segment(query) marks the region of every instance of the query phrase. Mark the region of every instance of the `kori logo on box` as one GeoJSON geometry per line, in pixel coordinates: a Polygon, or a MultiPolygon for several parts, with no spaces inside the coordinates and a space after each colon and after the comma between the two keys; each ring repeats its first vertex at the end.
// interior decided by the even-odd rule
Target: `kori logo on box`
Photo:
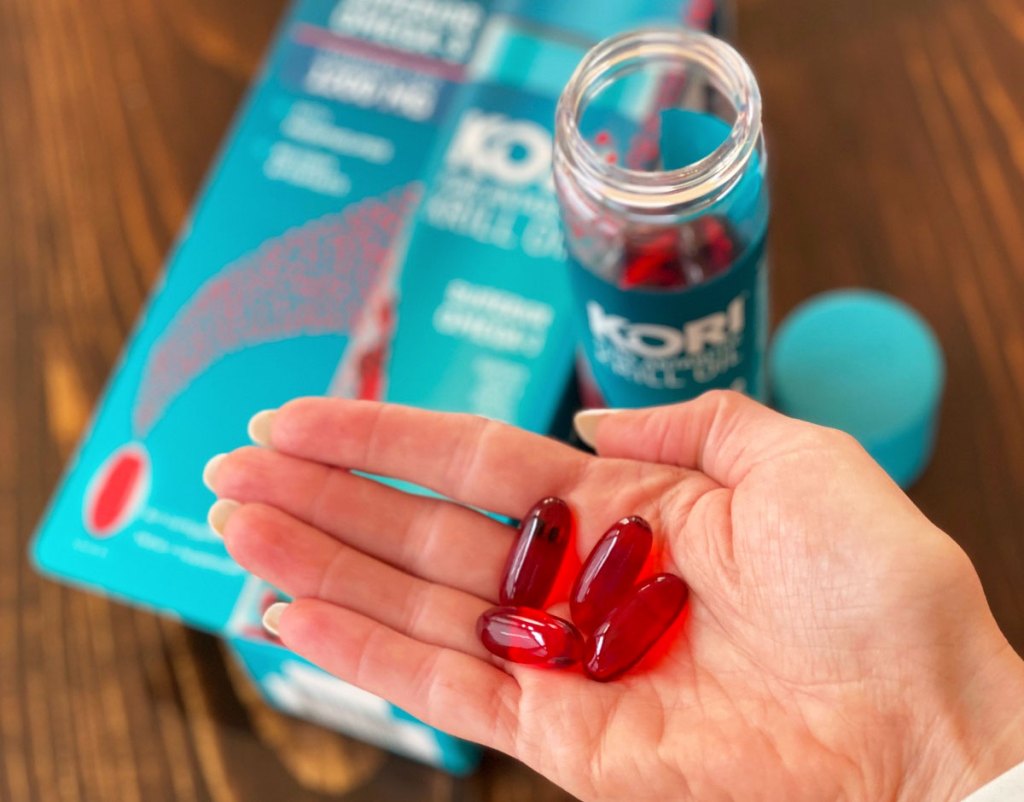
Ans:
{"type": "Polygon", "coordinates": [[[709,382],[741,362],[740,347],[746,323],[746,293],[742,293],[731,300],[725,309],[686,323],[678,328],[661,324],[633,322],[621,315],[610,314],[595,300],[587,302],[587,318],[597,361],[608,366],[615,374],[634,382],[656,389],[685,387],[689,376],[699,384],[709,382]]]}
{"type": "Polygon", "coordinates": [[[552,186],[551,168],[552,148],[552,134],[542,126],[529,120],[512,119],[503,114],[486,112],[479,109],[470,109],[464,115],[447,155],[447,163],[450,168],[466,170],[482,178],[488,178],[513,186],[539,185],[547,187],[552,186]]]}
{"type": "Polygon", "coordinates": [[[552,134],[543,124],[472,106],[462,114],[445,152],[443,168],[437,172],[425,203],[425,216],[433,227],[502,251],[519,252],[531,258],[562,261],[566,256],[551,172],[552,134]]]}

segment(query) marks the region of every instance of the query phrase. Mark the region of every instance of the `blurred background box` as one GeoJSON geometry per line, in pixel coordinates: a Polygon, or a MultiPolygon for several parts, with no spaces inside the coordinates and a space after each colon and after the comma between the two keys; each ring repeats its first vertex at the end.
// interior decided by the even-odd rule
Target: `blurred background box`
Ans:
{"type": "Polygon", "coordinates": [[[587,46],[596,39],[644,21],[715,25],[714,4],[698,0],[620,3],[430,2],[380,0],[298,0],[280,27],[261,74],[233,127],[156,291],[148,304],[40,530],[33,554],[44,572],[221,635],[273,705],[459,774],[473,767],[478,751],[301,662],[262,632],[258,618],[276,596],[265,584],[239,569],[204,520],[213,497],[198,481],[207,458],[243,444],[248,417],[298,396],[316,394],[378,399],[496,417],[544,433],[564,417],[574,355],[558,215],[549,180],[550,142],[556,96],[587,46]],[[501,137],[478,136],[466,128],[491,119],[501,137]],[[509,178],[509,169],[537,162],[532,176],[509,178]],[[471,190],[475,203],[454,209],[453,201],[471,190]],[[470,154],[468,140],[483,148],[470,154]]]}

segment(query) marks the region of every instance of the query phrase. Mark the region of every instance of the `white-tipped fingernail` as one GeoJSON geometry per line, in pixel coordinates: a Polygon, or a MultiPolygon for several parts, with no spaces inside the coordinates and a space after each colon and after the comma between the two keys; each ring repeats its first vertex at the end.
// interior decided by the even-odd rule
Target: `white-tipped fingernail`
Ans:
{"type": "Polygon", "coordinates": [[[219,466],[223,461],[227,455],[222,453],[216,455],[209,459],[203,469],[202,478],[203,482],[208,489],[214,490],[212,483],[215,474],[219,466]]]}
{"type": "Polygon", "coordinates": [[[257,413],[250,419],[248,426],[248,434],[251,440],[255,443],[262,446],[269,446],[271,442],[271,430],[273,418],[276,414],[276,410],[265,410],[257,413]]]}
{"type": "Polygon", "coordinates": [[[210,526],[217,534],[223,536],[224,529],[229,519],[241,505],[235,501],[227,499],[220,499],[211,506],[208,513],[207,519],[210,526]]]}
{"type": "Polygon", "coordinates": [[[586,409],[575,414],[573,421],[574,429],[581,440],[591,448],[595,448],[595,436],[597,427],[601,419],[615,413],[622,411],[618,409],[586,409]]]}
{"type": "Polygon", "coordinates": [[[279,625],[280,619],[284,611],[290,604],[286,602],[278,602],[269,606],[264,613],[262,621],[264,628],[275,637],[279,635],[279,625]]]}

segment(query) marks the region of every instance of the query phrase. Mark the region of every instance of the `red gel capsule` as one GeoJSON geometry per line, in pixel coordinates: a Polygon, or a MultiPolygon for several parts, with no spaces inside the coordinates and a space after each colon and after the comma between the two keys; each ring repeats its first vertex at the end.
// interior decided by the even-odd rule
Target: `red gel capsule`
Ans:
{"type": "Polygon", "coordinates": [[[590,634],[606,619],[608,615],[631,591],[651,551],[653,540],[652,529],[643,518],[632,516],[616,522],[599,540],[583,565],[571,592],[570,601],[572,620],[583,633],[590,634]]]}
{"type": "Polygon", "coordinates": [[[538,502],[520,523],[518,538],[509,555],[502,578],[499,597],[502,604],[538,608],[543,608],[557,576],[572,534],[572,515],[566,503],[559,498],[549,497],[538,502]]]}
{"type": "Polygon", "coordinates": [[[641,583],[601,624],[588,642],[584,662],[585,671],[593,680],[606,681],[615,679],[634,666],[666,631],[682,610],[688,597],[688,588],[683,580],[671,574],[659,574],[641,583]]]}
{"type": "Polygon", "coordinates": [[[696,259],[703,269],[706,278],[710,278],[723,272],[733,265],[736,257],[736,249],[735,238],[731,232],[727,221],[723,218],[709,216],[702,219],[698,225],[700,242],[695,255],[696,259]]]}
{"type": "Polygon", "coordinates": [[[637,287],[651,287],[672,288],[686,286],[687,280],[682,269],[679,232],[675,230],[669,230],[649,239],[626,242],[623,255],[625,266],[620,285],[625,289],[637,287]]]}
{"type": "Polygon", "coordinates": [[[582,657],[583,642],[579,633],[571,623],[541,610],[522,607],[501,606],[489,609],[480,616],[477,623],[477,633],[482,643],[492,654],[512,662],[545,667],[566,667],[578,663],[582,657]]]}

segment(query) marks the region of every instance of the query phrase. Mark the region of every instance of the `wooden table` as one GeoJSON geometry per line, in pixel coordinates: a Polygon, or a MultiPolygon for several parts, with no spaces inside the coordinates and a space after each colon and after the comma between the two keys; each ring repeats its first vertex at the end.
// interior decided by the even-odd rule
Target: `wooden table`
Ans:
{"type": "MultiPolygon", "coordinates": [[[[0,0],[0,464],[0,799],[14,802],[212,800],[556,800],[566,796],[516,763],[494,755],[472,779],[456,780],[269,711],[227,665],[215,640],[149,615],[41,580],[26,563],[26,543],[114,362],[284,6],[284,0],[0,0]]],[[[911,495],[935,521],[960,541],[975,561],[999,621],[1018,651],[1024,649],[1024,110],[1024,0],[740,0],[740,46],[755,66],[763,89],[774,180],[773,289],[777,316],[811,293],[842,285],[874,286],[906,298],[935,325],[949,357],[949,382],[936,460],[911,495]]]]}

